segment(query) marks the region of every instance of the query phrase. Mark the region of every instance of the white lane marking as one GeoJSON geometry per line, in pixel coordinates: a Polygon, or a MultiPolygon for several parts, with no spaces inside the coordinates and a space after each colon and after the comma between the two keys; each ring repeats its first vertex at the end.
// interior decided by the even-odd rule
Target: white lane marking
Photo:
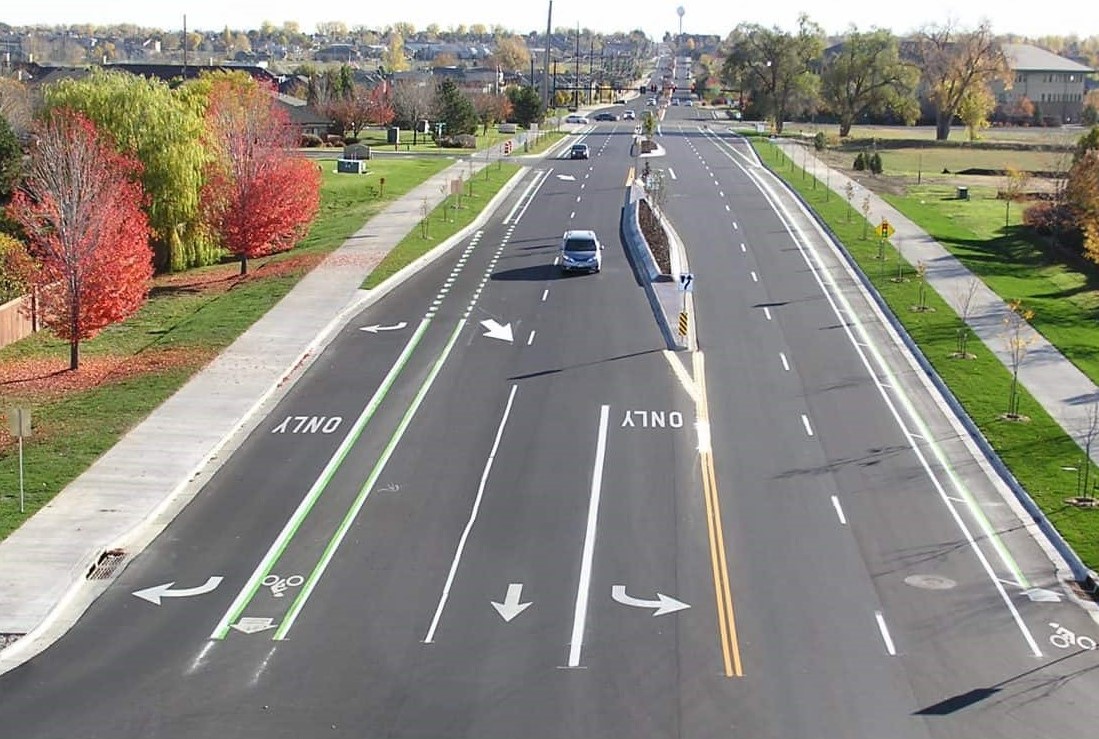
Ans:
{"type": "Polygon", "coordinates": [[[740,244],[740,250],[743,252],[741,253],[746,253],[746,245],[743,243],[740,244]]]}
{"type": "Polygon", "coordinates": [[[751,277],[753,281],[754,282],[758,282],[758,276],[756,272],[755,271],[751,271],[751,277]]]}
{"type": "Polygon", "coordinates": [[[527,210],[536,198],[537,193],[548,180],[553,170],[551,167],[543,176],[537,186],[526,201],[522,208],[515,217],[510,221],[514,224],[519,222],[525,214],[527,210]]]}
{"type": "Polygon", "coordinates": [[[678,380],[693,400],[697,400],[697,388],[696,384],[687,371],[675,352],[665,349],[663,352],[678,380]]]}
{"type": "Polygon", "coordinates": [[[423,643],[432,643],[443,611],[445,607],[468,537],[476,519],[483,497],[487,482],[517,390],[517,385],[513,385],[509,394],[508,400],[496,434],[495,439],[485,466],[469,519],[461,536],[436,610],[427,634],[423,643]]]}
{"type": "MultiPolygon", "coordinates": [[[[541,301],[544,302],[546,301],[549,293],[549,288],[545,288],[543,293],[542,296],[541,301]]],[[[555,259],[555,264],[556,266],[557,262],[555,259]]]]}
{"type": "Polygon", "coordinates": [[[838,498],[836,495],[832,495],[831,500],[834,508],[841,524],[847,525],[847,520],[838,498]]]}
{"type": "Polygon", "coordinates": [[[575,217],[575,211],[572,211],[570,214],[569,218],[572,219],[576,218],[575,217]]]}
{"type": "MultiPolygon", "coordinates": [[[[554,266],[557,266],[559,263],[560,258],[559,256],[554,258],[554,266]]],[[[545,299],[543,296],[543,300],[545,299]]]]}
{"type": "Polygon", "coordinates": [[[609,405],[601,405],[595,460],[593,468],[590,499],[585,534],[580,574],[574,613],[574,617],[568,662],[569,667],[579,667],[586,620],[599,505],[601,493],[609,414],[609,405]]]}
{"type": "Polygon", "coordinates": [[[731,209],[729,205],[727,204],[725,204],[725,208],[727,212],[731,212],[731,209]]]}
{"type": "Polygon", "coordinates": [[[724,198],[725,196],[724,192],[719,190],[719,197],[720,197],[724,198]]]}
{"type": "Polygon", "coordinates": [[[784,352],[780,352],[780,358],[784,371],[790,371],[790,366],[788,362],[787,358],[784,352]]]}
{"type": "Polygon", "coordinates": [[[509,213],[502,222],[505,225],[509,224],[516,213],[522,206],[526,198],[539,183],[539,177],[536,175],[528,185],[509,213]]]}
{"type": "Polygon", "coordinates": [[[528,336],[527,346],[531,346],[533,343],[536,331],[532,330],[530,333],[529,338],[528,336]]]}
{"type": "Polygon", "coordinates": [[[896,655],[896,649],[881,611],[875,611],[875,617],[883,640],[887,650],[890,655],[896,655]]]}
{"type": "MultiPolygon", "coordinates": [[[[1042,651],[969,527],[946,491],[920,446],[912,438],[899,409],[886,390],[879,387],[879,392],[931,481],[1005,605],[1035,657],[1042,657],[1042,651]]],[[[850,311],[850,303],[815,251],[807,252],[808,238],[785,205],[779,203],[772,187],[746,167],[729,157],[752,181],[778,214],[812,272],[819,287],[840,319],[838,300],[850,311]],[[825,286],[825,278],[831,288],[825,286]]],[[[963,498],[967,507],[1004,564],[1016,578],[1016,585],[1025,588],[1029,587],[1025,577],[993,529],[983,511],[962,483],[937,444],[929,443],[938,464],[948,477],[952,486],[963,498]]],[[[866,350],[874,356],[875,363],[890,380],[894,380],[894,374],[877,347],[859,341],[849,324],[843,323],[844,330],[874,382],[878,384],[879,380],[866,350]]],[[[898,391],[897,395],[908,415],[921,431],[926,431],[926,423],[904,391],[898,391]]],[[[869,342],[868,330],[852,311],[854,326],[860,337],[869,342]]],[[[813,220],[815,231],[829,244],[830,239],[820,224],[813,220]]],[[[811,218],[802,207],[801,212],[811,218]]]]}
{"type": "Polygon", "coordinates": [[[763,309],[764,311],[765,316],[767,320],[772,320],[772,317],[769,308],[765,306],[763,309]]]}
{"type": "Polygon", "coordinates": [[[801,419],[806,432],[809,436],[813,436],[814,433],[809,420],[806,414],[801,414],[801,419]]]}
{"type": "Polygon", "coordinates": [[[673,169],[669,167],[668,170],[669,175],[673,181],[677,179],[677,177],[673,169]]]}
{"type": "Polygon", "coordinates": [[[739,228],[737,221],[732,223],[734,230],[738,230],[739,228]]]}
{"type": "Polygon", "coordinates": [[[576,202],[581,202],[581,196],[577,196],[576,198],[576,202]]]}

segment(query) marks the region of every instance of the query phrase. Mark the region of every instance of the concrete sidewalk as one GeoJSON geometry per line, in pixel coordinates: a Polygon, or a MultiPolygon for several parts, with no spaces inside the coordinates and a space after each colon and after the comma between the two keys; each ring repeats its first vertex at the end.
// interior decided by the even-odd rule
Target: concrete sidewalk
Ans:
{"type": "MultiPolygon", "coordinates": [[[[884,218],[896,229],[891,241],[905,260],[914,267],[921,262],[925,265],[927,283],[961,316],[963,304],[972,287],[973,293],[967,322],[977,337],[1010,369],[1011,361],[1004,324],[1010,313],[1007,303],[989,288],[927,233],[876,194],[841,172],[825,165],[805,145],[786,140],[776,140],[777,145],[799,165],[804,165],[808,173],[825,182],[842,198],[847,183],[851,182],[856,191],[852,203],[861,204],[868,195],[870,202],[869,221],[877,224],[884,218]]],[[[1019,381],[1071,437],[1083,448],[1085,444],[1089,407],[1099,399],[1099,388],[1038,332],[1026,325],[1022,339],[1029,342],[1028,352],[1019,369],[1019,381]]],[[[1093,445],[1092,459],[1099,465],[1099,445],[1093,445]]]]}
{"type": "MultiPolygon", "coordinates": [[[[303,279],[280,302],[21,527],[0,545],[0,673],[27,658],[65,631],[106,586],[86,578],[107,551],[121,550],[125,559],[137,553],[165,527],[254,426],[335,335],[357,313],[417,269],[414,265],[372,291],[360,290],[363,280],[391,249],[419,223],[424,202],[432,209],[443,200],[444,184],[452,178],[483,170],[489,157],[481,156],[470,163],[462,158],[395,201],[369,221],[303,279]]],[[[484,211],[485,218],[511,188],[510,183],[484,211]]]]}

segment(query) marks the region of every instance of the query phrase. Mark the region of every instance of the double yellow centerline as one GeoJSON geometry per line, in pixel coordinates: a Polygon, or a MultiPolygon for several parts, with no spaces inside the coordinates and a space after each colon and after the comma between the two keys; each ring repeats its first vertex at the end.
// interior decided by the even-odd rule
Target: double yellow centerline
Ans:
{"type": "Polygon", "coordinates": [[[725,675],[729,677],[740,677],[744,675],[740,653],[724,538],[717,481],[710,438],[710,429],[704,358],[701,351],[693,352],[694,395],[698,428],[700,461],[706,512],[709,543],[720,639],[725,675]]]}

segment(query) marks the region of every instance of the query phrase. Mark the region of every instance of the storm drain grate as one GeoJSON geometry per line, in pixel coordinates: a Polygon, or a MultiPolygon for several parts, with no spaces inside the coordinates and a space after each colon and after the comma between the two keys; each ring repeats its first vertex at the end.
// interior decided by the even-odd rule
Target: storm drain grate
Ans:
{"type": "Polygon", "coordinates": [[[121,549],[113,549],[105,551],[101,554],[98,560],[89,570],[87,577],[88,580],[103,580],[111,578],[116,572],[119,566],[125,558],[125,552],[121,549]]]}
{"type": "Polygon", "coordinates": [[[0,633],[0,651],[14,644],[17,640],[26,635],[19,633],[0,633]]]}

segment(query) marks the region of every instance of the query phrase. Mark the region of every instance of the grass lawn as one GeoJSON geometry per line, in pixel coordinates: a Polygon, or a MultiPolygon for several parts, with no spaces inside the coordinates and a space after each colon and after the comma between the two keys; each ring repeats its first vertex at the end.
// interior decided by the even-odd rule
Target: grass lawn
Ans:
{"type": "Polygon", "coordinates": [[[498,162],[485,168],[468,181],[461,198],[451,195],[438,206],[385,257],[364,281],[363,289],[372,289],[402,268],[452,236],[473,221],[501,188],[521,168],[517,164],[498,162]]]}
{"type": "Polygon", "coordinates": [[[67,372],[68,346],[44,331],[0,350],[0,407],[23,406],[31,408],[35,434],[25,442],[26,516],[18,513],[18,448],[5,431],[0,431],[0,539],[6,536],[91,464],[99,456],[276,303],[307,272],[379,210],[449,164],[449,159],[372,160],[370,175],[334,174],[335,160],[318,161],[323,173],[321,209],[307,237],[290,252],[250,261],[250,276],[240,280],[236,262],[156,277],[148,302],[133,316],[81,345],[82,367],[77,373],[67,372]],[[379,186],[382,176],[387,180],[382,193],[379,186]]]}
{"type": "MultiPolygon", "coordinates": [[[[402,129],[399,136],[400,144],[399,151],[405,151],[405,145],[409,144],[409,150],[414,152],[435,153],[445,152],[460,155],[470,150],[447,149],[437,146],[428,134],[417,134],[415,144],[412,130],[402,129]]],[[[359,133],[360,143],[381,149],[392,148],[391,144],[386,143],[387,134],[385,129],[365,129],[359,133]]],[[[479,127],[476,135],[478,151],[487,148],[515,135],[501,133],[491,126],[487,132],[482,133],[483,128],[479,127]]]]}
{"type": "MultiPolygon", "coordinates": [[[[1001,420],[1009,398],[1010,374],[989,349],[974,338],[967,347],[977,358],[972,360],[952,359],[960,319],[933,290],[927,290],[927,302],[934,312],[915,312],[911,308],[918,303],[918,280],[909,267],[909,282],[895,283],[888,279],[896,273],[896,254],[891,248],[887,248],[887,268],[882,272],[874,240],[863,240],[863,220],[858,211],[850,214],[845,200],[833,193],[826,201],[823,183],[813,189],[811,178],[803,177],[800,168],[790,169],[785,156],[765,139],[753,138],[752,142],[761,157],[784,177],[833,229],[893,311],[1012,472],[1088,566],[1099,567],[1099,512],[1064,505],[1064,499],[1077,495],[1076,474],[1062,467],[1083,467],[1083,454],[1072,440],[1025,390],[1021,390],[1020,412],[1031,419],[1027,424],[1001,420]]],[[[980,205],[994,209],[1003,224],[1003,203],[980,205]]],[[[1099,471],[1091,464],[1091,480],[1099,480],[1099,471]]],[[[953,223],[943,215],[943,222],[953,223]]]]}
{"type": "MultiPolygon", "coordinates": [[[[1082,133],[1078,128],[1009,127],[997,127],[981,130],[979,142],[1040,144],[1056,146],[1073,145],[1082,133]]],[[[935,142],[935,126],[857,125],[851,129],[850,138],[855,139],[909,139],[935,144],[960,145],[969,142],[967,129],[958,126],[952,127],[948,142],[935,142]]],[[[828,136],[838,137],[839,127],[834,124],[815,124],[791,121],[784,126],[784,135],[805,132],[812,134],[821,130],[828,136]]]]}

